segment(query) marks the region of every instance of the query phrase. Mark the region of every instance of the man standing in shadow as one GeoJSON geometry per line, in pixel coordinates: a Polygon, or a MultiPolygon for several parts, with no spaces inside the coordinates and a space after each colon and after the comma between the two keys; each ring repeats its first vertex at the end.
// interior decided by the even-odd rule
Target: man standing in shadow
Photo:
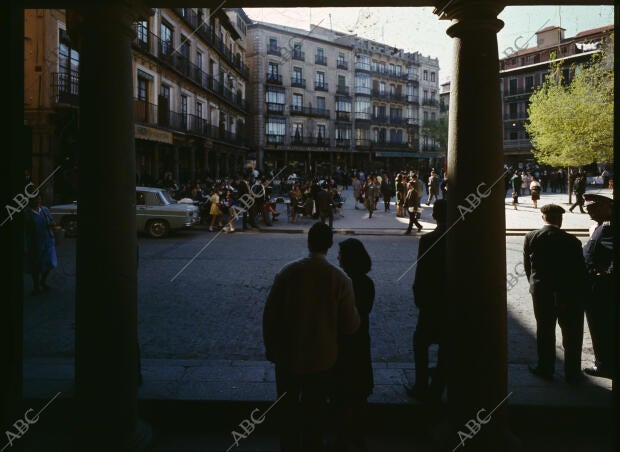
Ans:
{"type": "Polygon", "coordinates": [[[530,372],[536,376],[549,381],[553,380],[555,364],[556,321],[561,327],[564,351],[564,368],[566,381],[570,383],[579,383],[584,377],[581,371],[581,359],[584,319],[584,299],[586,295],[586,270],[581,243],[577,238],[560,229],[565,210],[559,205],[548,204],[540,208],[545,226],[538,230],[530,232],[525,236],[523,252],[524,269],[529,281],[537,327],[538,365],[529,367],[530,372]]]}
{"type": "Polygon", "coordinates": [[[263,335],[267,359],[275,364],[277,395],[282,398],[278,405],[280,413],[280,443],[282,452],[320,452],[324,450],[325,430],[322,422],[325,417],[327,399],[333,388],[333,372],[338,356],[338,345],[342,335],[353,334],[359,327],[360,321],[355,302],[352,281],[344,272],[327,261],[326,255],[333,242],[332,229],[318,221],[311,228],[308,235],[309,256],[286,265],[276,276],[265,305],[263,320],[263,335]]]}
{"type": "Polygon", "coordinates": [[[415,331],[413,335],[413,346],[415,370],[415,384],[407,389],[408,395],[422,402],[440,402],[445,386],[445,352],[442,344],[444,335],[442,329],[446,322],[445,305],[446,234],[447,228],[447,200],[440,199],[435,201],[432,215],[437,223],[437,229],[421,237],[419,243],[416,272],[413,285],[413,291],[414,301],[419,310],[419,315],[415,331]],[[439,344],[437,366],[430,382],[431,373],[429,367],[429,347],[433,344],[439,344]]]}

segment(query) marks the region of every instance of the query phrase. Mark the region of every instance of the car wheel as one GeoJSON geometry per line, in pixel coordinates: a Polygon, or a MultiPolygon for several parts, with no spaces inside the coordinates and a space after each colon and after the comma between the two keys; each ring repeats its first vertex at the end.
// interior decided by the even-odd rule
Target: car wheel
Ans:
{"type": "Polygon", "coordinates": [[[161,238],[166,236],[169,231],[169,227],[166,221],[162,220],[153,220],[148,222],[146,229],[147,234],[153,238],[161,238]]]}
{"type": "Polygon", "coordinates": [[[76,237],[78,232],[78,226],[77,217],[71,216],[73,217],[66,217],[62,222],[62,226],[65,232],[65,237],[76,237]]]}

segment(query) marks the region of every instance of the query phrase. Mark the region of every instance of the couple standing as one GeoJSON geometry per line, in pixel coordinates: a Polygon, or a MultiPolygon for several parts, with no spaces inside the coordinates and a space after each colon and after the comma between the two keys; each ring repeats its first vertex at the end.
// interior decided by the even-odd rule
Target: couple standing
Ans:
{"type": "Polygon", "coordinates": [[[334,420],[335,436],[328,446],[334,450],[345,451],[353,445],[364,451],[363,426],[363,414],[373,387],[373,377],[370,352],[369,317],[375,296],[374,282],[366,275],[371,269],[371,260],[362,243],[356,239],[347,239],[340,243],[338,259],[342,270],[329,263],[325,257],[333,242],[332,229],[322,223],[315,223],[308,233],[309,256],[286,265],[276,276],[265,305],[263,321],[263,334],[267,359],[275,364],[277,392],[282,399],[279,403],[281,451],[316,452],[328,450],[325,420],[328,414],[334,420]]]}

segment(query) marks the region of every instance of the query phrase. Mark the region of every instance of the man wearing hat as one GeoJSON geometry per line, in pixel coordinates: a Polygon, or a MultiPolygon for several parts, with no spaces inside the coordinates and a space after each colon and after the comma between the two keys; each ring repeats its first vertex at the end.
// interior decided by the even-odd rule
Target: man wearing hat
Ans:
{"type": "Polygon", "coordinates": [[[615,314],[613,278],[613,250],[614,235],[612,221],[613,200],[609,198],[598,194],[584,194],[584,204],[589,215],[597,224],[590,238],[584,247],[584,256],[589,278],[589,289],[585,310],[595,355],[595,362],[593,366],[583,370],[590,375],[611,378],[614,365],[614,326],[615,314]]]}
{"type": "Polygon", "coordinates": [[[530,232],[525,236],[523,252],[525,274],[529,281],[537,327],[537,340],[538,362],[536,367],[530,366],[530,372],[543,379],[552,380],[555,366],[555,337],[556,321],[561,327],[564,351],[564,367],[566,382],[576,383],[583,379],[581,371],[581,357],[583,337],[584,307],[582,303],[586,290],[586,270],[581,243],[577,238],[560,229],[565,210],[559,205],[548,204],[540,208],[545,226],[538,230],[530,232]]]}

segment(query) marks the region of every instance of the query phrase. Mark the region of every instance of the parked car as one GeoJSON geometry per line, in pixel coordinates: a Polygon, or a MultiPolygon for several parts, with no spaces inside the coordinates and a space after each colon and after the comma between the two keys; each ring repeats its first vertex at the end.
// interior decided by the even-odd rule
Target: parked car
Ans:
{"type": "MultiPolygon", "coordinates": [[[[191,227],[200,222],[199,208],[191,204],[179,203],[171,197],[168,191],[160,188],[142,187],[136,187],[136,220],[138,232],[145,233],[154,238],[164,237],[172,231],[191,227]]],[[[77,201],[70,204],[51,206],[50,211],[55,222],[63,228],[67,236],[77,236],[77,201]]]]}

